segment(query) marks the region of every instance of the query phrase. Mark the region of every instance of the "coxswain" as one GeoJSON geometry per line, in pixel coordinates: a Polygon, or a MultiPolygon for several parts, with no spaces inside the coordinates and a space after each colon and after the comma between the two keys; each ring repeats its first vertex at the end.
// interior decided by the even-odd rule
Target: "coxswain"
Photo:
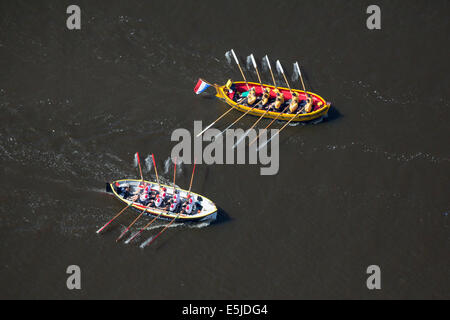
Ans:
{"type": "Polygon", "coordinates": [[[201,198],[203,197],[199,196],[197,198],[197,202],[196,200],[195,205],[197,213],[200,213],[201,212],[203,208],[202,204],[201,204],[203,199],[201,198]]]}
{"type": "Polygon", "coordinates": [[[292,98],[290,102],[289,107],[288,113],[290,113],[292,114],[296,112],[298,108],[299,101],[298,94],[295,92],[292,93],[292,98]]]}
{"type": "Polygon", "coordinates": [[[125,183],[121,185],[117,182],[116,183],[117,191],[118,195],[122,196],[125,200],[126,199],[131,196],[130,185],[127,183],[125,183]]]}

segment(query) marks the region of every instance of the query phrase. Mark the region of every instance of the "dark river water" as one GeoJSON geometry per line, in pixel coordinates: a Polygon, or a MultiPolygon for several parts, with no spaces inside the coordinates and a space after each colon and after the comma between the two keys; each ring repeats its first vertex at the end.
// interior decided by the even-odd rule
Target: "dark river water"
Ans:
{"type": "MultiPolygon", "coordinates": [[[[89,299],[342,299],[450,298],[450,257],[449,200],[450,180],[449,1],[374,1],[381,7],[381,30],[368,30],[366,9],[373,1],[74,1],[5,1],[0,1],[0,182],[0,298],[89,299]],[[106,180],[139,177],[132,158],[138,150],[143,158],[155,153],[160,179],[171,182],[173,171],[164,167],[175,144],[169,139],[176,128],[193,129],[194,121],[202,120],[205,127],[228,109],[225,103],[213,97],[213,89],[197,97],[192,91],[199,77],[222,85],[229,78],[241,80],[239,70],[225,59],[225,52],[233,48],[238,55],[248,78],[256,82],[256,73],[245,68],[244,58],[252,52],[259,61],[265,54],[282,62],[290,81],[293,62],[298,61],[303,69],[306,87],[334,103],[327,120],[319,124],[288,127],[280,133],[280,163],[278,175],[260,176],[260,165],[197,165],[192,190],[213,200],[220,209],[218,223],[184,226],[176,224],[144,250],[138,245],[160,229],[148,230],[137,243],[115,243],[115,238],[138,215],[130,210],[118,218],[101,236],[94,232],[124,206],[104,191],[106,180]],[[67,30],[67,5],[76,3],[81,9],[81,30],[67,30]],[[78,265],[81,269],[81,290],[67,290],[67,266],[78,265]],[[373,264],[381,269],[381,290],[368,290],[366,269],[373,264]]],[[[193,165],[185,164],[177,174],[177,185],[188,188],[193,165]]],[[[241,114],[233,110],[214,127],[223,129],[241,114]]],[[[247,115],[234,127],[248,129],[257,118],[247,115]]],[[[144,166],[144,177],[155,180],[154,171],[144,166]]],[[[260,70],[264,82],[271,83],[270,73],[260,70]]],[[[257,127],[262,128],[270,122],[264,119],[257,127]]],[[[291,81],[293,87],[300,88],[300,81],[291,81]]],[[[133,230],[149,221],[143,218],[133,230]]]]}

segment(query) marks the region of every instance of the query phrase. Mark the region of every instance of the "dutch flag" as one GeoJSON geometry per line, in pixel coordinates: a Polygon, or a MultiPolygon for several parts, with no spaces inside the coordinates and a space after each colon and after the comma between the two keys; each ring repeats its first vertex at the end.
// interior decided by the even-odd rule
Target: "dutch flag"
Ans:
{"type": "Polygon", "coordinates": [[[206,90],[207,88],[211,86],[211,85],[204,81],[205,80],[199,79],[194,89],[194,92],[197,94],[199,94],[206,90]]]}

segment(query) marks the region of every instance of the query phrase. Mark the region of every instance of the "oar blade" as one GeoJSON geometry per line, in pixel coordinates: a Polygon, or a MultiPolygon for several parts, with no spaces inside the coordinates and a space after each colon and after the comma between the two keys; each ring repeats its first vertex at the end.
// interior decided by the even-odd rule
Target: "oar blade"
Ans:
{"type": "Polygon", "coordinates": [[[284,71],[279,60],[277,60],[276,63],[276,67],[277,71],[281,74],[284,74],[284,71]]]}
{"type": "Polygon", "coordinates": [[[231,52],[233,56],[236,63],[237,64],[239,65],[239,61],[233,49],[231,49],[231,52]]]}
{"type": "Polygon", "coordinates": [[[257,69],[257,65],[254,57],[253,54],[250,55],[252,63],[255,69],[257,69]]]}
{"type": "Polygon", "coordinates": [[[271,70],[271,66],[270,61],[267,55],[265,57],[265,62],[268,68],[271,70]]]}

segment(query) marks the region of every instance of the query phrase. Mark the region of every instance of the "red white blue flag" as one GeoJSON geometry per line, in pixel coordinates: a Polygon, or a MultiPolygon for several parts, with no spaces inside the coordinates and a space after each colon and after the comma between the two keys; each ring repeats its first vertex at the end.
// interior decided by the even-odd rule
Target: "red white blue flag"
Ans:
{"type": "Polygon", "coordinates": [[[197,94],[199,94],[206,90],[207,88],[211,86],[211,85],[204,81],[205,80],[199,79],[194,89],[194,92],[197,94]]]}

